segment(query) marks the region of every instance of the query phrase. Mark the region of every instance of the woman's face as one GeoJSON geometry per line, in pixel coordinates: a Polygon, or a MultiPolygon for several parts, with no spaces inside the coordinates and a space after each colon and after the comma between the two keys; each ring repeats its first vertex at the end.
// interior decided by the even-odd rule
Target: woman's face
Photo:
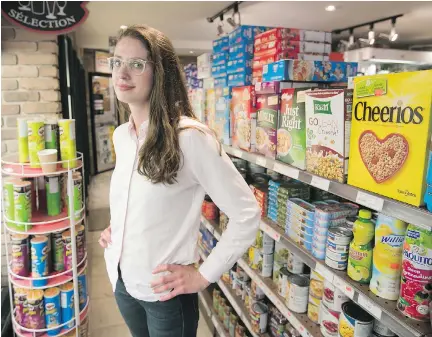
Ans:
{"type": "MultiPolygon", "coordinates": [[[[125,62],[119,67],[114,67],[112,74],[115,92],[118,99],[122,102],[130,104],[143,104],[149,100],[153,84],[153,64],[147,61],[143,74],[138,75],[129,69],[125,62]]],[[[148,60],[148,51],[144,46],[142,42],[134,38],[128,37],[123,37],[117,44],[115,50],[114,57],[126,61],[135,59],[148,60]]]]}

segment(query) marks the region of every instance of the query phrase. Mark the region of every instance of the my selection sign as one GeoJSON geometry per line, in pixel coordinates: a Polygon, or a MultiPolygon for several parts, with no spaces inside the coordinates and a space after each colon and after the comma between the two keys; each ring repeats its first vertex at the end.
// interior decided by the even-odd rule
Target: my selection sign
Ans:
{"type": "Polygon", "coordinates": [[[58,34],[73,30],[79,25],[85,21],[88,15],[85,1],[2,1],[1,6],[2,14],[10,21],[28,30],[44,33],[58,34]]]}

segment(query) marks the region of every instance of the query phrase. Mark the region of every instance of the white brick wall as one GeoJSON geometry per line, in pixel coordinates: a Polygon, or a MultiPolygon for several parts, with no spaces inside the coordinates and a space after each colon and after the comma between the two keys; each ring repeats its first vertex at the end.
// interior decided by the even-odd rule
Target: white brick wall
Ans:
{"type": "MultiPolygon", "coordinates": [[[[40,116],[55,117],[61,112],[61,106],[59,89],[58,52],[57,38],[54,36],[29,32],[9,24],[5,24],[2,19],[1,35],[2,43],[1,57],[2,61],[2,79],[1,83],[2,95],[1,118],[1,150],[2,156],[16,154],[18,150],[16,121],[18,117],[28,114],[30,118],[36,115],[40,116]]],[[[1,255],[1,286],[7,285],[7,277],[5,251],[3,245],[3,236],[2,234],[1,255]]]]}

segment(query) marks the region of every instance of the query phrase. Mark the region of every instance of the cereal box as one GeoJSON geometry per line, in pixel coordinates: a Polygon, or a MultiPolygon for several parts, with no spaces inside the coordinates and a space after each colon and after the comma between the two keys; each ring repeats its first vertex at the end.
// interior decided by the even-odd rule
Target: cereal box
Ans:
{"type": "Polygon", "coordinates": [[[283,89],[281,92],[281,103],[277,136],[277,159],[283,162],[305,170],[306,150],[305,99],[305,90],[297,89],[283,89]]]}
{"type": "Polygon", "coordinates": [[[222,37],[213,41],[213,53],[217,53],[224,52],[229,50],[229,40],[228,36],[223,36],[225,37],[222,37]]]}
{"type": "Polygon", "coordinates": [[[232,146],[247,151],[255,151],[255,141],[256,119],[256,100],[254,86],[244,86],[242,87],[236,87],[232,89],[231,111],[232,133],[232,146]]]}
{"type": "Polygon", "coordinates": [[[230,90],[229,86],[224,88],[219,88],[215,89],[216,103],[215,111],[216,115],[215,131],[219,141],[224,144],[231,145],[230,126],[230,102],[231,98],[230,94],[230,90]]]}
{"type": "Polygon", "coordinates": [[[209,89],[207,91],[206,89],[206,94],[205,115],[205,120],[208,127],[214,130],[215,126],[215,108],[216,102],[215,89],[209,89]]]}
{"type": "Polygon", "coordinates": [[[256,151],[264,156],[275,159],[276,155],[277,131],[279,104],[279,94],[257,94],[257,101],[256,105],[257,109],[257,117],[256,140],[256,151]]]}
{"type": "Polygon", "coordinates": [[[425,189],[425,178],[430,145],[431,130],[432,70],[370,76],[354,78],[353,124],[352,129],[349,174],[348,184],[355,186],[416,206],[421,205],[425,189]]]}
{"type": "Polygon", "coordinates": [[[348,169],[348,161],[351,121],[352,99],[352,90],[348,89],[337,89],[333,90],[318,90],[306,92],[306,170],[314,174],[343,183],[348,169]]]}

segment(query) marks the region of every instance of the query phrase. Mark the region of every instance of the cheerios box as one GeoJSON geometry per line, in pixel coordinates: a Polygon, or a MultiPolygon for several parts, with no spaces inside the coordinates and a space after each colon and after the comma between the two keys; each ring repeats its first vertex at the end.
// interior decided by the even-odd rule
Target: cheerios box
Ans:
{"type": "Polygon", "coordinates": [[[255,151],[256,112],[256,98],[254,86],[243,86],[241,87],[236,87],[232,88],[231,109],[231,124],[232,146],[243,150],[252,152],[255,151]]]}
{"type": "Polygon", "coordinates": [[[346,181],[346,176],[348,169],[348,160],[350,139],[352,99],[353,91],[350,89],[330,89],[326,90],[319,90],[309,91],[305,93],[306,97],[306,170],[312,173],[328,179],[337,181],[342,183],[346,181]]]}
{"type": "Polygon", "coordinates": [[[352,122],[350,160],[348,176],[348,184],[416,206],[420,206],[425,192],[427,163],[430,146],[431,132],[432,70],[423,71],[358,77],[354,78],[354,93],[352,122]]]}

